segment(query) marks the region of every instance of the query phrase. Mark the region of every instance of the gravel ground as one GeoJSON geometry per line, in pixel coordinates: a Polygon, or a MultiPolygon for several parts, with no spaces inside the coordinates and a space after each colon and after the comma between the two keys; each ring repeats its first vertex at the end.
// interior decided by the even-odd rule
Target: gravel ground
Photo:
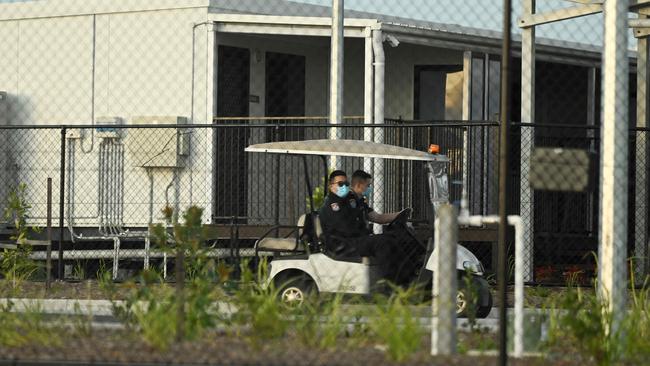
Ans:
{"type": "MultiPolygon", "coordinates": [[[[244,339],[223,334],[212,334],[196,341],[175,344],[165,351],[156,350],[132,335],[122,332],[97,331],[90,337],[64,337],[61,345],[53,346],[29,346],[13,348],[0,348],[0,360],[7,362],[77,362],[84,363],[177,364],[259,365],[363,365],[397,365],[397,363],[389,361],[385,353],[372,345],[363,347],[351,348],[342,343],[334,350],[309,350],[295,340],[288,340],[269,342],[256,347],[244,339]]],[[[401,364],[414,365],[494,365],[497,358],[484,356],[462,356],[433,358],[424,350],[401,364]]],[[[513,365],[546,365],[548,360],[532,358],[510,362],[513,365]]]]}

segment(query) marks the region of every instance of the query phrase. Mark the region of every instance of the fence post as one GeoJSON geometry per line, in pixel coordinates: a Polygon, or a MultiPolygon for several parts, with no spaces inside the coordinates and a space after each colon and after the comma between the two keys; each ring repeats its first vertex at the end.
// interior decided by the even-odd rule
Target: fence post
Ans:
{"type": "MultiPolygon", "coordinates": [[[[648,207],[647,202],[648,198],[647,155],[647,147],[646,134],[639,130],[635,130],[634,135],[636,157],[634,202],[635,206],[634,215],[635,228],[634,229],[634,273],[637,278],[643,279],[648,273],[647,263],[648,251],[647,245],[648,241],[648,207]]],[[[637,78],[636,127],[643,128],[647,127],[648,115],[648,37],[637,38],[637,78]]],[[[639,14],[639,18],[648,19],[648,16],[639,14]]]]}
{"type": "Polygon", "coordinates": [[[184,260],[184,247],[176,242],[176,261],[175,265],[176,287],[177,312],[176,335],[176,341],[181,342],[184,337],[185,318],[184,305],[185,300],[184,287],[184,279],[185,275],[184,260]]]}
{"type": "Polygon", "coordinates": [[[61,132],[61,136],[60,147],[61,151],[60,158],[60,175],[59,198],[59,231],[58,254],[58,273],[57,280],[63,280],[64,275],[63,262],[63,251],[64,229],[64,217],[65,183],[65,172],[66,168],[65,164],[66,144],[66,135],[67,131],[66,127],[62,127],[61,132]]]}
{"type": "Polygon", "coordinates": [[[51,261],[51,254],[52,232],[52,178],[48,176],[47,181],[47,240],[49,244],[46,249],[47,250],[46,257],[46,291],[49,291],[51,283],[51,272],[52,268],[51,261]]]}
{"type": "Polygon", "coordinates": [[[433,295],[432,308],[433,306],[431,350],[431,355],[451,355],[456,353],[456,303],[457,287],[456,264],[458,229],[458,220],[457,213],[453,206],[446,204],[440,207],[434,236],[436,256],[434,258],[433,286],[432,287],[433,295]]]}
{"type": "Polygon", "coordinates": [[[616,335],[625,310],[627,281],[626,280],[626,264],[628,224],[628,155],[629,123],[628,119],[629,107],[629,61],[626,47],[619,46],[627,44],[629,1],[624,0],[604,2],[604,20],[605,28],[604,37],[602,81],[603,89],[603,122],[601,130],[600,187],[600,229],[599,257],[600,263],[598,277],[599,297],[609,305],[607,309],[612,315],[612,327],[606,330],[616,335]]]}
{"type": "MultiPolygon", "coordinates": [[[[507,273],[508,269],[506,241],[507,219],[507,200],[509,153],[509,130],[511,113],[510,106],[510,72],[511,50],[511,17],[512,11],[511,0],[503,0],[503,38],[501,64],[500,124],[499,153],[499,182],[498,211],[499,218],[498,241],[498,259],[499,267],[497,271],[497,277],[499,297],[499,365],[507,365],[507,322],[506,301],[507,273]]],[[[522,85],[526,83],[523,79],[522,85]]]]}

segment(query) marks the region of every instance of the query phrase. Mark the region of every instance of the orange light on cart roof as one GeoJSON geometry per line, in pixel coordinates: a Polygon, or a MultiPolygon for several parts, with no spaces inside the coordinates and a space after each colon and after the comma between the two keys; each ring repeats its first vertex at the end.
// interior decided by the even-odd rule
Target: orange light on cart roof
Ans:
{"type": "Polygon", "coordinates": [[[440,149],[439,145],[434,144],[430,144],[428,150],[429,153],[434,154],[439,154],[440,150],[440,149]]]}

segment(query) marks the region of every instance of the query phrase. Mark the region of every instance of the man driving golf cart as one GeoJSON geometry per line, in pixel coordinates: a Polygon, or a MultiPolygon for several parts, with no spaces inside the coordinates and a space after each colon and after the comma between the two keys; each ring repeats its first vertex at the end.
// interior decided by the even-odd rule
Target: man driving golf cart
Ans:
{"type": "Polygon", "coordinates": [[[401,214],[408,218],[410,208],[397,213],[385,214],[378,214],[368,206],[364,193],[368,193],[371,176],[367,173],[360,170],[353,173],[352,187],[350,191],[350,183],[345,172],[337,170],[329,174],[328,187],[328,194],[319,213],[327,248],[336,258],[355,257],[373,257],[384,269],[384,279],[398,284],[404,284],[404,276],[400,276],[401,261],[405,255],[402,247],[407,244],[410,238],[406,233],[396,230],[374,235],[369,227],[369,221],[386,224],[394,221],[401,214]]]}
{"type": "MultiPolygon", "coordinates": [[[[340,235],[339,242],[347,245],[346,232],[334,232],[344,226],[328,225],[326,235],[322,227],[327,218],[316,212],[311,182],[313,166],[308,163],[308,156],[320,157],[325,181],[330,182],[328,171],[328,156],[398,160],[422,162],[413,169],[413,174],[419,173],[426,178],[430,206],[432,210],[431,229],[439,206],[449,201],[447,172],[448,158],[433,151],[426,152],[397,146],[357,140],[323,140],[287,141],[254,144],[247,147],[246,151],[250,153],[279,154],[294,157],[303,161],[304,182],[307,189],[308,209],[299,219],[289,235],[278,237],[279,226],[270,229],[255,242],[255,255],[273,256],[268,269],[267,285],[275,284],[279,290],[279,297],[286,302],[302,302],[307,294],[334,293],[369,295],[378,288],[378,281],[385,278],[384,266],[376,263],[377,259],[354,255],[350,257],[333,254],[337,250],[336,241],[328,240],[340,235]]],[[[405,245],[396,246],[399,250],[408,249],[396,273],[409,273],[410,278],[404,278],[404,283],[432,288],[433,263],[437,252],[434,244],[433,231],[423,240],[418,239],[411,228],[406,225],[409,210],[403,210],[393,221],[383,227],[383,233],[390,235],[400,232],[410,235],[412,240],[405,245]]],[[[483,266],[473,253],[461,245],[457,245],[456,275],[464,276],[470,271],[472,288],[478,289],[478,297],[468,297],[468,288],[463,288],[464,281],[459,282],[457,301],[457,313],[464,316],[473,308],[477,317],[486,317],[491,310],[492,300],[489,285],[484,276],[483,266]],[[476,306],[469,306],[471,298],[476,306]]],[[[330,214],[342,213],[344,203],[350,206],[351,200],[336,196],[324,206],[331,210],[330,214]]],[[[329,184],[329,196],[335,195],[333,189],[349,190],[340,175],[329,184]]],[[[377,245],[368,243],[371,232],[366,228],[364,238],[351,240],[352,244],[358,241],[366,242],[366,250],[377,245]]],[[[358,224],[366,226],[362,219],[358,224]]]]}

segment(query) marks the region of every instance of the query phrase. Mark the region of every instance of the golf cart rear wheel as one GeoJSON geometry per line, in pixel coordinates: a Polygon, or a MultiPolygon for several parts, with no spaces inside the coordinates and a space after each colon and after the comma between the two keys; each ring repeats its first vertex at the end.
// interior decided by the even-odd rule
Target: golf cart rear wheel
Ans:
{"type": "Polygon", "coordinates": [[[296,277],[288,278],[285,277],[283,281],[276,282],[280,289],[278,293],[279,300],[288,305],[293,306],[299,306],[310,296],[315,292],[315,287],[312,280],[303,276],[296,277]]]}

